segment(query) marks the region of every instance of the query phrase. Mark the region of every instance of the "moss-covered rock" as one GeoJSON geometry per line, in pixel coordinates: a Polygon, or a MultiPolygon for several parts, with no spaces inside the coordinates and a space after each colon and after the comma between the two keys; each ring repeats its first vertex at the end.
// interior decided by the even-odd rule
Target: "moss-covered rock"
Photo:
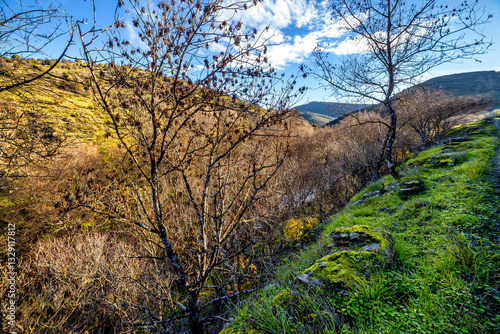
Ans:
{"type": "Polygon", "coordinates": [[[462,158],[466,156],[467,152],[468,151],[456,152],[443,151],[442,153],[438,154],[432,156],[430,161],[428,162],[436,166],[440,167],[445,166],[452,166],[456,164],[461,162],[462,158]]]}
{"type": "Polygon", "coordinates": [[[290,304],[292,298],[292,294],[290,290],[288,289],[284,289],[280,291],[280,292],[277,296],[273,298],[272,303],[275,306],[284,308],[285,307],[290,304]]]}
{"type": "Polygon", "coordinates": [[[419,193],[424,190],[424,183],[420,180],[407,180],[409,181],[402,182],[399,186],[399,194],[401,198],[407,198],[413,195],[415,195],[419,193]]]}
{"type": "Polygon", "coordinates": [[[318,285],[318,281],[333,284],[340,284],[344,286],[351,287],[366,283],[367,277],[370,271],[376,267],[384,267],[391,262],[392,258],[391,243],[391,236],[381,230],[362,225],[355,225],[348,227],[340,227],[332,231],[330,235],[332,239],[332,244],[328,247],[334,250],[334,252],[323,257],[297,277],[300,282],[310,285],[318,285]],[[314,284],[308,284],[308,281],[314,284]]]}
{"type": "Polygon", "coordinates": [[[360,199],[353,204],[354,205],[358,205],[363,203],[367,200],[365,199],[381,196],[384,192],[382,191],[374,191],[366,193],[360,198],[360,199]]]}

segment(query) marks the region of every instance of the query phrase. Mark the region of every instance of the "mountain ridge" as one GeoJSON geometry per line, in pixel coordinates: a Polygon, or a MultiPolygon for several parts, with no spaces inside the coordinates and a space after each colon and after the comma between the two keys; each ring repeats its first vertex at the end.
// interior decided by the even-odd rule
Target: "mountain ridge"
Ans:
{"type": "MultiPolygon", "coordinates": [[[[456,96],[479,95],[483,95],[491,101],[491,109],[500,108],[500,71],[490,70],[488,71],[478,71],[458,73],[435,77],[427,80],[410,88],[403,90],[400,94],[415,87],[425,87],[437,90],[440,89],[450,93],[456,96]]],[[[325,126],[331,126],[337,123],[345,117],[345,115],[337,117],[324,125],[325,126]]],[[[357,111],[367,108],[367,107],[357,109],[357,111]]],[[[372,107],[375,105],[367,105],[372,107]]]]}

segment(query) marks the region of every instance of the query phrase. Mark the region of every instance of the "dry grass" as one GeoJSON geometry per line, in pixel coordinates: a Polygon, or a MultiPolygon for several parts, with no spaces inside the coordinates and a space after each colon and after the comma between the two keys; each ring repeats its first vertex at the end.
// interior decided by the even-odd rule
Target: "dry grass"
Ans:
{"type": "Polygon", "coordinates": [[[176,311],[171,309],[169,301],[176,297],[170,294],[172,281],[169,270],[158,265],[155,261],[136,258],[142,247],[127,241],[112,234],[96,232],[87,234],[78,234],[74,236],[47,240],[38,242],[32,252],[32,256],[24,263],[19,278],[20,295],[23,296],[19,301],[20,326],[29,333],[78,332],[90,331],[96,333],[107,333],[120,332],[131,328],[135,324],[143,324],[154,320],[148,318],[146,310],[162,310],[165,315],[176,311]]]}

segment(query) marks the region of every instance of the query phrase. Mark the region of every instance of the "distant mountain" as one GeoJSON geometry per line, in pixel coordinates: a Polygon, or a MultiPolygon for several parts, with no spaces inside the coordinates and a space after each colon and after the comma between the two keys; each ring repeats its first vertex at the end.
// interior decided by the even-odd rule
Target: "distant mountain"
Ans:
{"type": "MultiPolygon", "coordinates": [[[[477,95],[485,95],[492,100],[492,108],[500,108],[500,72],[492,70],[493,71],[483,71],[467,72],[441,76],[430,79],[416,86],[429,87],[433,89],[441,89],[449,92],[456,96],[477,95]]],[[[345,116],[340,116],[323,125],[330,126],[335,124],[342,120],[345,116]]],[[[369,105],[365,107],[358,108],[352,111],[364,109],[366,112],[374,109],[375,105],[369,105]]]]}
{"type": "Polygon", "coordinates": [[[451,93],[457,96],[472,95],[487,95],[494,100],[493,102],[496,107],[500,107],[500,72],[491,70],[493,71],[481,71],[461,73],[441,76],[429,79],[418,86],[427,86],[434,89],[442,89],[451,93]]]}
{"type": "Polygon", "coordinates": [[[295,107],[297,109],[300,111],[302,116],[308,121],[319,126],[322,126],[349,112],[366,107],[366,104],[351,104],[345,103],[323,102],[314,101],[309,103],[295,107]]]}

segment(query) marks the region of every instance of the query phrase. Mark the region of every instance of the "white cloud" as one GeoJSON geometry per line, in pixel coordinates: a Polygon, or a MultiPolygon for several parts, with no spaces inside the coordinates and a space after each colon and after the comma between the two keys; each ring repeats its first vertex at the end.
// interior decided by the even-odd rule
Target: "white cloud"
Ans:
{"type": "MultiPolygon", "coordinates": [[[[263,39],[267,39],[270,44],[268,55],[269,60],[274,67],[282,69],[290,64],[299,63],[307,59],[318,45],[330,51],[340,55],[363,52],[365,46],[361,43],[346,38],[345,31],[341,22],[331,20],[331,2],[327,0],[316,1],[312,0],[265,0],[244,11],[240,11],[237,16],[232,16],[229,12],[224,15],[235,20],[241,20],[245,27],[254,28],[260,31],[269,26],[269,32],[264,32],[263,39]],[[328,45],[333,40],[338,42],[328,45]]],[[[229,0],[233,3],[238,0],[229,0]]]]}
{"type": "Polygon", "coordinates": [[[323,49],[324,51],[333,53],[337,55],[345,55],[365,52],[369,51],[369,47],[366,40],[360,39],[352,39],[348,38],[329,46],[323,49]]]}
{"type": "MultiPolygon", "coordinates": [[[[282,68],[291,63],[299,63],[305,60],[313,51],[317,46],[322,44],[326,41],[341,37],[344,33],[341,24],[338,22],[334,22],[324,17],[317,16],[315,21],[316,29],[308,32],[302,35],[298,34],[288,38],[280,32],[281,40],[281,44],[270,47],[269,58],[271,63],[278,68],[282,68]]],[[[342,50],[347,50],[343,44],[342,46],[342,50]]],[[[352,47],[351,50],[356,51],[352,47]]]]}
{"type": "Polygon", "coordinates": [[[246,10],[241,16],[241,20],[245,25],[260,28],[262,28],[268,25],[272,28],[279,29],[293,25],[299,28],[307,26],[319,15],[317,2],[309,0],[264,0],[264,1],[246,10]]]}
{"type": "Polygon", "coordinates": [[[134,28],[130,18],[128,16],[125,20],[125,24],[128,36],[128,40],[131,45],[135,47],[141,48],[142,50],[146,50],[148,49],[147,44],[142,41],[138,34],[138,30],[134,28]]]}

